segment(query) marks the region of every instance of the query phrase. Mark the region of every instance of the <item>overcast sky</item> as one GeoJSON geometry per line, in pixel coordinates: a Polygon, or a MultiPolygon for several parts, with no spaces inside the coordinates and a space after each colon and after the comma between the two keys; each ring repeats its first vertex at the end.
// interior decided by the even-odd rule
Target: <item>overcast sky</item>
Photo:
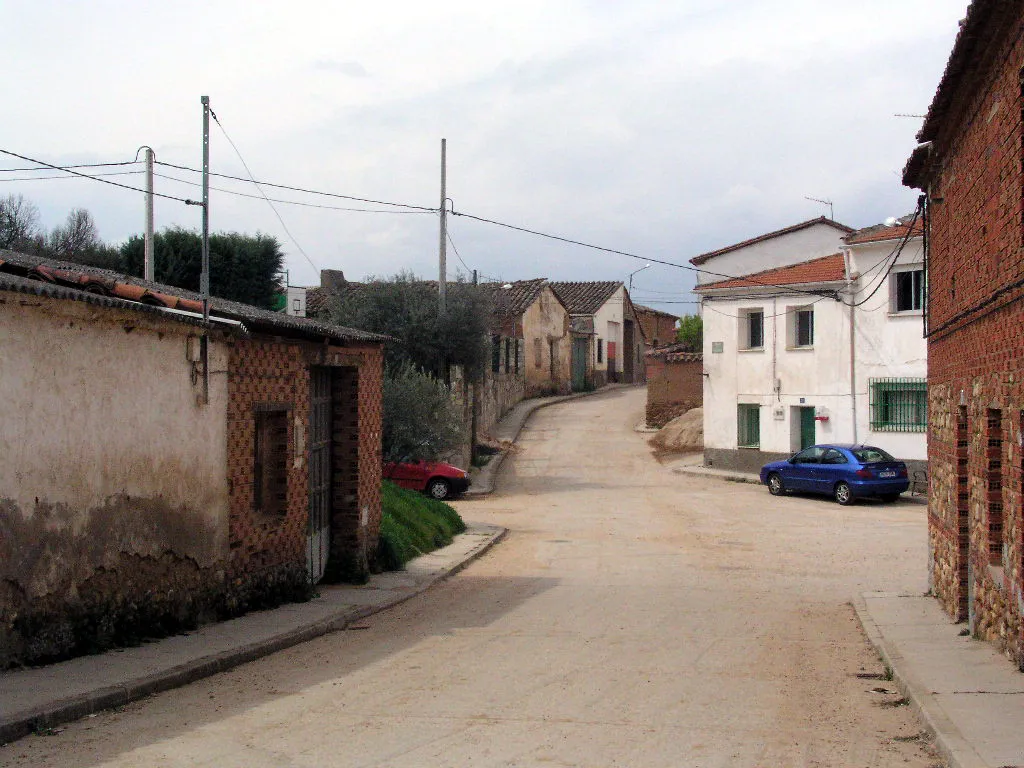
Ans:
{"type": "MultiPolygon", "coordinates": [[[[836,220],[860,228],[912,210],[916,196],[898,178],[922,120],[894,115],[927,111],[968,0],[729,0],[518,2],[199,2],[3,0],[0,4],[0,45],[7,61],[0,96],[5,106],[0,148],[56,164],[132,160],[141,144],[153,146],[158,160],[198,168],[201,161],[201,95],[205,95],[257,179],[355,196],[432,207],[439,206],[440,138],[448,140],[448,193],[456,210],[679,264],[700,253],[829,212],[804,196],[833,200],[836,220]]],[[[292,284],[317,284],[319,268],[341,269],[351,279],[406,271],[437,278],[437,214],[349,212],[278,204],[296,246],[265,202],[214,190],[211,194],[211,230],[271,233],[282,242],[292,284]]],[[[554,242],[457,217],[450,219],[450,234],[464,263],[490,279],[623,280],[646,262],[554,242]]],[[[44,226],[53,227],[78,205],[92,211],[104,240],[120,242],[143,227],[143,195],[84,180],[15,181],[33,173],[0,173],[0,194],[21,193],[39,206],[44,226]]],[[[693,273],[657,265],[634,276],[634,300],[680,314],[693,309],[690,302],[693,273]]],[[[200,226],[200,209],[158,199],[156,226],[200,226]]],[[[220,130],[212,127],[211,170],[245,176],[244,169],[220,130]]],[[[359,204],[266,189],[270,197],[353,208],[359,204]]],[[[156,191],[196,199],[199,189],[158,177],[156,191]]],[[[213,186],[257,196],[253,185],[216,180],[213,186]]],[[[198,175],[164,168],[157,172],[198,183],[198,175]]],[[[449,274],[466,270],[449,246],[449,274]]],[[[141,174],[109,178],[142,187],[141,174]]],[[[26,165],[0,155],[0,169],[26,165]]]]}

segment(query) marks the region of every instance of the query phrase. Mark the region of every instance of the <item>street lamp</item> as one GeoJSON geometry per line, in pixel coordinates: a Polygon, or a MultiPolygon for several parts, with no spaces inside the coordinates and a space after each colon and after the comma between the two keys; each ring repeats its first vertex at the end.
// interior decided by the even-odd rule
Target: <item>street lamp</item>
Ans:
{"type": "Polygon", "coordinates": [[[646,264],[640,268],[629,274],[628,285],[628,291],[631,292],[632,291],[633,277],[634,275],[651,267],[651,264],[646,264]]]}

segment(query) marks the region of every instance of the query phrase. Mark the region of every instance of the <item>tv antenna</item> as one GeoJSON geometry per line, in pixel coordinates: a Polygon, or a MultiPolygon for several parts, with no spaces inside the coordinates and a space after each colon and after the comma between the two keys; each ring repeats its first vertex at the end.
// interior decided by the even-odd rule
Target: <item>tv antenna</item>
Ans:
{"type": "Polygon", "coordinates": [[[835,221],[833,205],[833,201],[826,199],[820,199],[808,196],[804,196],[804,199],[822,204],[829,206],[830,214],[829,218],[834,221],[835,221]]]}

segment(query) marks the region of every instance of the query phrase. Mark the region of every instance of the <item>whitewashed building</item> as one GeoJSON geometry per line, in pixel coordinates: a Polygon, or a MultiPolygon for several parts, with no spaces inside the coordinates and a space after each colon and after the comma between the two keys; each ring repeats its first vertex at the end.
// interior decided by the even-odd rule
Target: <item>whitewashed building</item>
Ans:
{"type": "Polygon", "coordinates": [[[876,444],[910,463],[912,471],[923,469],[926,456],[926,349],[922,326],[923,266],[920,226],[907,219],[890,226],[872,227],[848,234],[831,254],[797,258],[790,254],[778,256],[783,263],[735,278],[697,284],[704,324],[704,428],[705,462],[712,466],[749,471],[815,443],[827,442],[876,444]]]}

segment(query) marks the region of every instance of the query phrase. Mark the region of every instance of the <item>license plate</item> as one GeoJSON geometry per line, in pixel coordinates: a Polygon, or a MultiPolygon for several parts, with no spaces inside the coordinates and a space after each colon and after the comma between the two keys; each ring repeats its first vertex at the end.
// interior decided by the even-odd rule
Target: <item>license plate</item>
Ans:
{"type": "Polygon", "coordinates": [[[883,471],[879,473],[879,477],[887,478],[891,478],[896,476],[896,471],[883,471]]]}

